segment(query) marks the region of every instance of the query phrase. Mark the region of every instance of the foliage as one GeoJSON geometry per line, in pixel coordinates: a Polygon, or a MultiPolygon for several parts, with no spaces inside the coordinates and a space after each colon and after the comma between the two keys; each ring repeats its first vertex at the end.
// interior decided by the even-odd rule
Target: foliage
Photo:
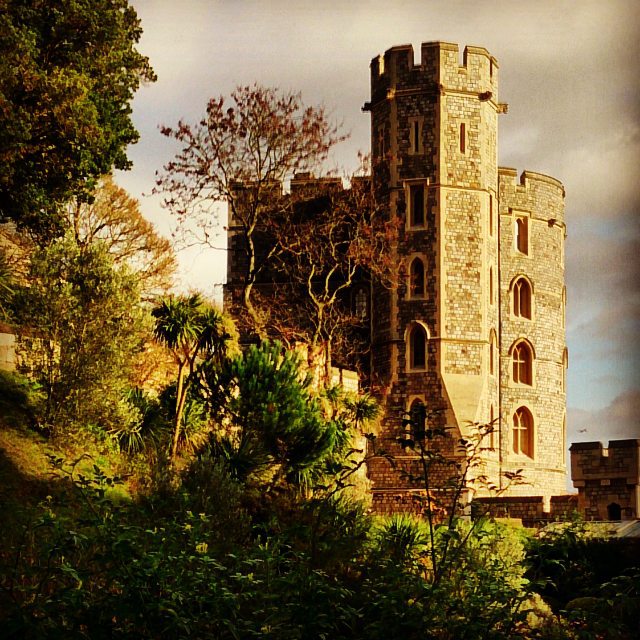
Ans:
{"type": "Polygon", "coordinates": [[[181,120],[175,128],[164,126],[160,129],[164,135],[177,141],[183,147],[173,160],[167,164],[157,180],[157,191],[165,195],[164,204],[182,221],[192,219],[199,234],[197,240],[208,243],[218,224],[214,210],[218,203],[227,203],[233,223],[240,226],[242,235],[242,249],[246,254],[246,271],[244,275],[243,304],[253,324],[253,330],[264,336],[260,315],[253,306],[251,297],[254,283],[266,264],[268,257],[261,254],[258,243],[266,221],[289,204],[282,196],[280,183],[298,172],[311,171],[322,163],[333,146],[344,138],[329,121],[323,108],[305,107],[299,95],[255,85],[236,88],[228,101],[224,97],[212,98],[208,103],[205,116],[194,126],[181,120]]]}
{"type": "Polygon", "coordinates": [[[295,352],[283,351],[280,344],[263,343],[260,347],[252,346],[241,356],[223,365],[222,370],[208,366],[203,372],[203,388],[215,419],[225,429],[212,436],[212,453],[226,460],[234,476],[243,481],[260,479],[272,487],[288,482],[300,487],[308,485],[321,471],[322,462],[344,441],[343,426],[336,421],[325,420],[320,403],[310,392],[310,378],[302,376],[299,370],[299,360],[295,352]]]}
{"type": "Polygon", "coordinates": [[[162,299],[151,312],[155,320],[154,333],[158,341],[162,342],[171,350],[178,368],[177,385],[175,397],[174,429],[169,460],[175,462],[183,424],[188,395],[195,375],[198,357],[212,365],[218,366],[226,358],[227,344],[233,336],[227,331],[222,315],[212,306],[208,304],[196,293],[187,297],[171,297],[162,299]]]}
{"type": "Polygon", "coordinates": [[[4,422],[15,427],[26,425],[33,427],[37,426],[39,416],[41,415],[44,398],[42,390],[38,384],[16,372],[0,370],[0,414],[4,422]]]}
{"type": "Polygon", "coordinates": [[[94,424],[105,430],[134,419],[124,398],[133,358],[141,349],[145,328],[145,316],[138,304],[138,291],[135,279],[126,269],[115,269],[111,258],[102,245],[79,246],[68,236],[34,252],[31,260],[28,285],[20,288],[15,295],[16,316],[19,323],[19,342],[23,350],[24,362],[30,373],[41,385],[46,398],[41,420],[44,425],[55,433],[68,426],[94,424]]]}
{"type": "Polygon", "coordinates": [[[113,260],[114,267],[120,268],[126,265],[136,276],[143,298],[149,299],[165,291],[169,288],[176,265],[175,255],[169,241],[157,234],[152,223],[146,220],[141,214],[138,201],[129,196],[126,191],[118,187],[110,176],[101,179],[97,187],[93,201],[89,203],[76,198],[65,206],[65,226],[71,230],[77,244],[83,246],[100,243],[106,248],[113,260]]]}
{"type": "Polygon", "coordinates": [[[0,248],[0,320],[7,320],[9,317],[9,309],[15,286],[14,281],[14,275],[9,265],[4,249],[0,248]]]}
{"type": "Polygon", "coordinates": [[[146,58],[134,48],[142,34],[135,11],[126,0],[97,0],[90,2],[79,0],[2,0],[0,14],[0,147],[2,151],[0,167],[0,217],[12,219],[42,239],[61,234],[63,227],[60,205],[74,196],[90,194],[98,177],[109,172],[113,168],[125,169],[130,166],[125,153],[127,145],[136,141],[138,135],[132,124],[130,102],[141,81],[154,81],[155,76],[146,58]]]}

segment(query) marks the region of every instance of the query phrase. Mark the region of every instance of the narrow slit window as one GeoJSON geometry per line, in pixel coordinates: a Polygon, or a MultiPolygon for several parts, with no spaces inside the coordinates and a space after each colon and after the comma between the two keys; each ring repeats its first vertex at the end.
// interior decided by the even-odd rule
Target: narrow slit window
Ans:
{"type": "Polygon", "coordinates": [[[516,247],[519,252],[525,255],[529,255],[528,219],[525,217],[518,217],[516,220],[516,247]]]}
{"type": "Polygon", "coordinates": [[[423,227],[425,223],[425,192],[423,183],[416,185],[411,185],[410,190],[410,226],[415,227],[423,227]]]}
{"type": "Polygon", "coordinates": [[[420,125],[417,120],[413,122],[413,150],[415,154],[419,153],[420,141],[420,125]]]}
{"type": "Polygon", "coordinates": [[[489,272],[489,291],[490,305],[494,305],[495,302],[494,297],[494,282],[493,269],[494,268],[490,267],[489,272]]]}
{"type": "Polygon", "coordinates": [[[466,151],[466,124],[461,122],[460,127],[460,133],[459,138],[460,152],[464,154],[466,151]]]}
{"type": "Polygon", "coordinates": [[[420,298],[424,296],[425,290],[425,271],[423,261],[416,257],[411,264],[410,275],[410,293],[412,298],[420,298]]]}
{"type": "Polygon", "coordinates": [[[491,193],[489,196],[489,232],[490,236],[493,236],[494,232],[494,224],[493,201],[493,196],[491,193]]]}

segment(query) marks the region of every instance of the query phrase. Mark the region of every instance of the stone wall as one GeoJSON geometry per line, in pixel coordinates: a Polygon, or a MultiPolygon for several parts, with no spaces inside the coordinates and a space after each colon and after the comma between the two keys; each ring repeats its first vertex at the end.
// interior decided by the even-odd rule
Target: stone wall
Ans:
{"type": "Polygon", "coordinates": [[[586,519],[593,520],[617,519],[615,504],[619,510],[619,517],[624,520],[640,517],[640,439],[610,441],[607,449],[599,442],[575,443],[571,445],[571,474],[573,483],[579,493],[579,507],[586,519]]]}
{"type": "Polygon", "coordinates": [[[563,300],[564,284],[564,188],[556,179],[526,171],[518,179],[515,170],[501,168],[499,177],[500,251],[500,302],[501,322],[500,349],[501,375],[501,444],[504,466],[508,469],[523,468],[527,484],[510,489],[511,494],[540,494],[548,496],[564,493],[566,472],[565,449],[565,418],[566,396],[564,385],[564,369],[565,337],[563,300]],[[526,407],[533,417],[533,450],[529,456],[514,451],[513,433],[514,413],[521,407],[526,407]],[[532,384],[515,383],[513,373],[513,347],[521,340],[527,341],[533,356],[532,384]],[[525,277],[531,288],[531,319],[514,314],[514,283],[520,277],[525,277]],[[516,222],[519,217],[525,220],[528,234],[527,252],[520,251],[516,245],[516,222]]]}

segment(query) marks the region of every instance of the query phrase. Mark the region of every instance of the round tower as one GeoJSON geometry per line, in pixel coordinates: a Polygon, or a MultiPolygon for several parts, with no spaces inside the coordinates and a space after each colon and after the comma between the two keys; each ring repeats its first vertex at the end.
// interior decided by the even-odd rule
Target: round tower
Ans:
{"type": "Polygon", "coordinates": [[[557,179],[527,171],[518,178],[515,169],[499,168],[500,252],[500,304],[501,320],[500,343],[500,426],[501,464],[503,469],[522,468],[526,485],[511,487],[508,492],[512,495],[542,495],[547,497],[566,492],[566,380],[567,354],[565,339],[565,319],[566,291],[564,283],[564,244],[566,233],[564,217],[564,187],[557,179]]]}

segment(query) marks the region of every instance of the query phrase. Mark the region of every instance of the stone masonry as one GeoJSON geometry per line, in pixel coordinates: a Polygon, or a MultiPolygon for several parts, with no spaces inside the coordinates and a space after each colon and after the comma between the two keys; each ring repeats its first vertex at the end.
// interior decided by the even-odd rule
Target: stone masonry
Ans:
{"type": "MultiPolygon", "coordinates": [[[[567,361],[564,324],[564,189],[558,180],[536,173],[499,168],[497,158],[498,116],[508,110],[498,99],[498,63],[484,48],[466,47],[460,65],[458,45],[441,42],[422,43],[420,61],[416,63],[411,45],[395,46],[371,62],[371,98],[363,108],[371,114],[373,181],[378,200],[384,202],[391,217],[401,221],[393,251],[401,276],[398,287],[372,291],[372,380],[386,408],[381,435],[384,448],[395,456],[398,468],[391,470],[383,459],[370,463],[375,509],[385,513],[406,502],[419,486],[411,479],[418,460],[401,448],[402,416],[418,403],[427,407],[431,427],[445,427],[448,434],[429,444],[456,461],[456,441],[470,433],[472,423],[494,423],[494,433],[487,435],[482,471],[495,487],[503,487],[504,472],[523,468],[525,484],[507,488],[506,496],[539,496],[549,512],[550,496],[565,493],[565,404],[564,371],[567,361]],[[420,340],[426,340],[423,357],[420,340]]],[[[434,471],[434,485],[445,484],[450,467],[434,471]]]]}

